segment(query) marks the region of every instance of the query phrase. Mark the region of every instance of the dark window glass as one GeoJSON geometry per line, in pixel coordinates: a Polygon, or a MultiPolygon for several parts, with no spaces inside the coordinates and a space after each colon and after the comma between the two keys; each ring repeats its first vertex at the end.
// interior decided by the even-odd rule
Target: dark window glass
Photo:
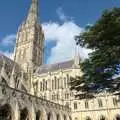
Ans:
{"type": "Polygon", "coordinates": [[[101,99],[98,99],[98,103],[99,107],[103,107],[103,104],[101,99]]]}
{"type": "Polygon", "coordinates": [[[77,102],[75,102],[74,105],[74,109],[77,109],[77,102]]]}
{"type": "Polygon", "coordinates": [[[89,108],[88,101],[85,101],[85,108],[89,108]]]}

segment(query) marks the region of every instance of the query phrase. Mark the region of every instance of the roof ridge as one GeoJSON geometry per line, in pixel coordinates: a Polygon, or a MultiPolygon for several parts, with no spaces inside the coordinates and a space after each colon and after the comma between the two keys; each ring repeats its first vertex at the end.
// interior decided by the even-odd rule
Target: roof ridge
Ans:
{"type": "Polygon", "coordinates": [[[73,61],[75,60],[73,59],[69,59],[71,60],[67,60],[65,61],[59,62],[48,64],[42,64],[47,66],[50,65],[55,65],[68,62],[73,61]]]}
{"type": "Polygon", "coordinates": [[[38,67],[38,70],[37,68],[36,73],[40,74],[43,73],[49,72],[61,69],[71,68],[72,67],[74,63],[74,59],[71,59],[69,60],[57,63],[51,64],[44,64],[38,67]]]}

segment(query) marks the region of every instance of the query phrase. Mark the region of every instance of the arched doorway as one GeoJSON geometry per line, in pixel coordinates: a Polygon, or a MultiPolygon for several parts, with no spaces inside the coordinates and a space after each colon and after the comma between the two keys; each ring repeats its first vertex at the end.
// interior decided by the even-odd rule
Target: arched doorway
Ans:
{"type": "Polygon", "coordinates": [[[67,119],[66,115],[63,116],[64,120],[68,120],[67,119]]]}
{"type": "Polygon", "coordinates": [[[120,120],[120,115],[116,115],[115,120],[120,120]]]}
{"type": "Polygon", "coordinates": [[[56,117],[58,119],[56,120],[60,120],[60,115],[58,113],[56,117]]]}
{"type": "Polygon", "coordinates": [[[101,116],[99,120],[106,120],[105,116],[101,116]]]}
{"type": "Polygon", "coordinates": [[[69,120],[72,120],[72,118],[73,117],[69,116],[69,120]]]}
{"type": "Polygon", "coordinates": [[[0,107],[0,120],[12,120],[12,110],[9,104],[6,104],[0,107]]]}
{"type": "Polygon", "coordinates": [[[29,120],[29,113],[27,109],[28,108],[23,108],[25,109],[20,110],[20,120],[29,120]]]}
{"type": "Polygon", "coordinates": [[[36,115],[36,119],[34,120],[40,120],[41,116],[41,112],[39,111],[37,111],[36,115]]]}
{"type": "Polygon", "coordinates": [[[86,117],[86,119],[84,120],[91,120],[91,118],[90,117],[86,117]]]}
{"type": "Polygon", "coordinates": [[[48,113],[47,118],[47,120],[51,120],[51,113],[48,113]]]}

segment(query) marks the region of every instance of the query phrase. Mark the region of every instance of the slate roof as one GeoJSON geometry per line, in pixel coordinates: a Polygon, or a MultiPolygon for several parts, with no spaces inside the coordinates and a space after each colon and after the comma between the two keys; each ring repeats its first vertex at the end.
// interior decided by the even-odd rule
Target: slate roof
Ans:
{"type": "Polygon", "coordinates": [[[74,66],[75,68],[74,64],[74,60],[70,60],[68,61],[63,62],[52,64],[46,64],[42,65],[39,67],[37,69],[35,73],[36,74],[40,74],[50,72],[56,71],[60,69],[65,69],[72,68],[74,66]]]}

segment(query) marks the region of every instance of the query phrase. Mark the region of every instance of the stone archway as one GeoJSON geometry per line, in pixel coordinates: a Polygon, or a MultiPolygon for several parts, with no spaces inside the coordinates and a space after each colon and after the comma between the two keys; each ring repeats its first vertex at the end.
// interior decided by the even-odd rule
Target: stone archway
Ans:
{"type": "Polygon", "coordinates": [[[91,119],[88,115],[85,120],[91,120],[91,119]]]}
{"type": "Polygon", "coordinates": [[[0,120],[12,120],[13,115],[12,114],[12,110],[10,105],[8,104],[6,104],[0,107],[0,120]]]}
{"type": "Polygon", "coordinates": [[[72,120],[72,118],[73,117],[69,116],[69,120],[72,120]]]}
{"type": "Polygon", "coordinates": [[[52,115],[50,114],[52,113],[48,113],[47,116],[47,120],[51,120],[52,115]]]}
{"type": "Polygon", "coordinates": [[[36,113],[35,116],[35,120],[47,120],[48,118],[47,119],[48,116],[46,108],[40,105],[37,109],[35,113],[36,113]]]}
{"type": "Polygon", "coordinates": [[[40,119],[42,115],[41,116],[41,111],[37,111],[36,114],[36,119],[34,120],[40,120],[40,119]]]}
{"type": "MultiPolygon", "coordinates": [[[[57,120],[57,114],[53,111],[49,112],[48,112],[47,116],[47,120],[57,120]]],[[[58,119],[60,120],[60,118],[58,119]]]]}
{"type": "Polygon", "coordinates": [[[25,109],[20,110],[20,120],[29,120],[29,113],[27,109],[28,108],[23,108],[25,109]]]}
{"type": "Polygon", "coordinates": [[[55,120],[60,120],[60,115],[58,113],[56,116],[57,119],[55,120]]]}
{"type": "Polygon", "coordinates": [[[63,117],[63,120],[67,120],[67,118],[65,114],[63,117]]]}
{"type": "Polygon", "coordinates": [[[99,120],[106,120],[106,117],[102,115],[102,117],[101,115],[99,120]]]}

